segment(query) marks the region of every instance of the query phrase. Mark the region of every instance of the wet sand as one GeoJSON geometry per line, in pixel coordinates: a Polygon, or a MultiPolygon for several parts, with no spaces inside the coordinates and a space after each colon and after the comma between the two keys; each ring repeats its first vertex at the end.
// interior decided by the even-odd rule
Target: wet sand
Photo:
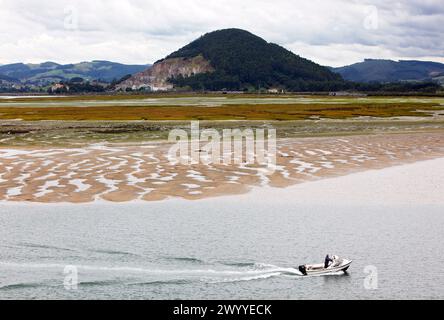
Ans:
{"type": "Polygon", "coordinates": [[[221,164],[207,165],[203,164],[185,165],[170,162],[168,156],[169,144],[150,143],[134,145],[92,145],[80,148],[48,148],[38,147],[16,148],[0,148],[0,201],[21,201],[51,203],[67,202],[72,203],[84,203],[102,200],[117,202],[124,202],[136,200],[157,201],[169,198],[182,198],[192,200],[231,194],[247,193],[253,186],[268,186],[282,188],[300,183],[357,172],[442,157],[444,156],[444,132],[430,132],[429,133],[387,134],[356,136],[316,138],[295,138],[278,140],[276,171],[271,175],[265,175],[262,167],[243,164],[225,165],[221,164]]]}

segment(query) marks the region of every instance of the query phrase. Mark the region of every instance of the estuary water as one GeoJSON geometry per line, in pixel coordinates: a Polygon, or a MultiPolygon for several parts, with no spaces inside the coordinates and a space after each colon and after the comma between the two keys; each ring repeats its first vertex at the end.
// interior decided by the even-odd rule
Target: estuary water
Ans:
{"type": "Polygon", "coordinates": [[[73,205],[0,204],[0,299],[411,299],[444,299],[444,205],[439,200],[443,193],[442,172],[436,173],[443,163],[442,159],[400,167],[363,173],[281,189],[260,190],[244,195],[217,198],[198,201],[172,200],[160,202],[138,202],[122,204],[100,203],[73,205]],[[349,272],[327,276],[303,277],[296,268],[300,264],[321,262],[327,253],[354,260],[349,272]],[[397,201],[387,202],[380,198],[380,192],[397,201]],[[414,198],[406,188],[406,179],[411,182],[414,198]],[[77,275],[77,286],[68,280],[77,275]],[[422,192],[430,194],[428,198],[421,196],[422,192]],[[349,195],[341,198],[336,192],[349,195]]]}

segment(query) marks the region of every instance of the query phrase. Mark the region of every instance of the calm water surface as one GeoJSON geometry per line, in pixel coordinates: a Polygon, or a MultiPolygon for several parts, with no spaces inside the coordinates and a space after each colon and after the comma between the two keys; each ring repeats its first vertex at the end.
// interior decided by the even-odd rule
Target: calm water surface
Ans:
{"type": "Polygon", "coordinates": [[[433,206],[404,207],[400,206],[312,206],[296,205],[288,201],[255,202],[229,197],[196,202],[172,201],[156,203],[66,205],[30,205],[0,204],[0,299],[340,299],[405,299],[444,298],[444,224],[443,207],[433,206]],[[333,253],[354,260],[348,274],[341,274],[319,277],[302,277],[295,267],[304,263],[321,262],[326,253],[333,253]],[[78,290],[66,290],[64,284],[64,269],[68,264],[77,267],[79,284],[78,290]],[[375,266],[377,270],[378,290],[365,290],[365,266],[375,266]]]}

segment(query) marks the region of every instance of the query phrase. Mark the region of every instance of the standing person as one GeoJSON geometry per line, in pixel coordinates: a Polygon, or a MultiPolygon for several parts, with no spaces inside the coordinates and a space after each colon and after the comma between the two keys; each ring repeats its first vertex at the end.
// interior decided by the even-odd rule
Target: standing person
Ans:
{"type": "Polygon", "coordinates": [[[324,267],[325,269],[328,268],[329,264],[334,261],[332,260],[334,259],[330,258],[330,256],[328,253],[327,256],[325,258],[324,263],[324,267]]]}

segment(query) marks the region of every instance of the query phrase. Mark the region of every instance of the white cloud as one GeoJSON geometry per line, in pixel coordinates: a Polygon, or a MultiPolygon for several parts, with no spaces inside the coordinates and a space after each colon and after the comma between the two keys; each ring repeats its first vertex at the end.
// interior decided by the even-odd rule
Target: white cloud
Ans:
{"type": "Polygon", "coordinates": [[[300,55],[325,65],[337,66],[356,62],[366,58],[423,59],[443,61],[444,53],[444,34],[441,29],[444,24],[444,7],[441,0],[421,0],[399,1],[389,4],[384,0],[362,1],[328,0],[292,1],[288,0],[190,0],[186,1],[172,0],[167,1],[137,0],[0,0],[0,63],[53,61],[65,63],[96,59],[112,60],[127,63],[145,63],[154,62],[206,32],[227,27],[244,28],[268,40],[282,45],[300,55]]]}

